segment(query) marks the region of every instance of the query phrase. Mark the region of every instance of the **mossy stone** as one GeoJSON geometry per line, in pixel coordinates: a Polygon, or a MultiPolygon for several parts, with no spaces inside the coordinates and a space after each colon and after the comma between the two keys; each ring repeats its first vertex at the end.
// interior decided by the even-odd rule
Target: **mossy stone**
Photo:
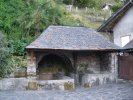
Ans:
{"type": "Polygon", "coordinates": [[[91,86],[91,84],[89,83],[85,83],[84,86],[84,88],[90,88],[91,86]]]}
{"type": "Polygon", "coordinates": [[[30,90],[37,90],[38,89],[38,85],[37,82],[28,82],[28,86],[27,89],[30,90]]]}
{"type": "Polygon", "coordinates": [[[65,82],[64,85],[64,90],[69,90],[70,91],[74,89],[74,84],[71,82],[65,82]]]}

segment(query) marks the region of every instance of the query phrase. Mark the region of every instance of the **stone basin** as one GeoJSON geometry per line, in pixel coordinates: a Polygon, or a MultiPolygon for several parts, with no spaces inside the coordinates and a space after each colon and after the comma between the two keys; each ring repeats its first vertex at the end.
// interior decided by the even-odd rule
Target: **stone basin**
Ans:
{"type": "Polygon", "coordinates": [[[28,78],[30,79],[26,78],[4,78],[0,80],[0,90],[74,90],[75,88],[74,79],[68,79],[52,80],[39,80],[28,78]]]}
{"type": "Polygon", "coordinates": [[[113,74],[109,73],[105,73],[103,74],[86,74],[82,75],[82,82],[81,83],[83,87],[90,87],[98,85],[100,85],[113,82],[114,80],[113,74]]]}

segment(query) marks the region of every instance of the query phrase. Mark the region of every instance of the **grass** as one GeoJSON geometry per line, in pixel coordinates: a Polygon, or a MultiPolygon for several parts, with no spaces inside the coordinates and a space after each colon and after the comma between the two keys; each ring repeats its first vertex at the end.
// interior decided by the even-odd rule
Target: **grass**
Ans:
{"type": "MultiPolygon", "coordinates": [[[[109,11],[105,12],[102,10],[97,10],[90,8],[89,7],[86,11],[86,8],[82,9],[78,9],[76,12],[76,8],[73,8],[71,12],[70,13],[72,14],[73,20],[77,20],[75,21],[80,22],[81,27],[82,26],[91,28],[97,30],[95,29],[99,29],[97,28],[101,26],[101,24],[106,20],[104,19],[108,19],[109,15],[109,11]]],[[[105,37],[106,37],[106,39],[110,40],[111,38],[112,37],[108,35],[110,34],[100,33],[102,35],[105,37]]]]}
{"type": "Polygon", "coordinates": [[[82,24],[80,25],[83,26],[91,28],[96,29],[103,23],[105,14],[102,10],[98,10],[90,9],[88,7],[87,11],[84,7],[84,9],[79,9],[76,11],[75,7],[74,9],[73,7],[72,12],[70,12],[72,15],[74,20],[78,21],[82,24]]]}

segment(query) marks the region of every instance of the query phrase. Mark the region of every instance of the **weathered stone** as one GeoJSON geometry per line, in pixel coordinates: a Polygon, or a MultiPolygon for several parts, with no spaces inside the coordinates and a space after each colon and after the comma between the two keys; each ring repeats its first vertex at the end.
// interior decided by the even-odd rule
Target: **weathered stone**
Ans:
{"type": "Polygon", "coordinates": [[[36,74],[36,65],[34,64],[32,65],[27,66],[27,75],[30,76],[35,76],[36,74]]]}
{"type": "Polygon", "coordinates": [[[14,77],[18,78],[22,77],[26,77],[27,75],[27,71],[26,73],[27,68],[23,68],[19,67],[21,68],[16,68],[15,72],[14,73],[14,77]]]}
{"type": "Polygon", "coordinates": [[[25,78],[2,78],[4,79],[0,80],[0,90],[26,90],[26,88],[25,88],[27,85],[27,81],[29,81],[25,78]]]}
{"type": "Polygon", "coordinates": [[[70,82],[65,82],[64,85],[64,89],[67,90],[74,90],[74,83],[70,82]]]}
{"type": "Polygon", "coordinates": [[[77,57],[77,62],[78,70],[84,73],[100,73],[100,59],[98,54],[94,53],[79,53],[77,57]]]}
{"type": "Polygon", "coordinates": [[[28,85],[27,90],[37,90],[38,89],[38,85],[37,82],[33,81],[29,82],[28,81],[28,85]]]}
{"type": "Polygon", "coordinates": [[[84,76],[83,74],[82,81],[82,86],[87,87],[99,85],[108,83],[109,81],[112,82],[114,81],[114,77],[113,79],[112,74],[85,74],[84,76]]]}
{"type": "Polygon", "coordinates": [[[65,90],[65,85],[63,84],[68,83],[69,85],[69,83],[73,84],[71,86],[73,85],[73,89],[72,87],[71,90],[74,89],[75,85],[74,87],[74,79],[63,79],[61,80],[42,80],[38,81],[39,89],[40,90],[65,90]]]}
{"type": "Polygon", "coordinates": [[[84,86],[84,88],[90,88],[91,86],[91,84],[89,83],[85,83],[84,86]]]}
{"type": "Polygon", "coordinates": [[[52,80],[53,78],[53,74],[51,73],[41,73],[43,74],[39,74],[39,79],[42,80],[52,80]]]}
{"type": "Polygon", "coordinates": [[[0,90],[27,90],[25,89],[30,90],[65,90],[64,85],[65,83],[69,83],[73,84],[73,90],[75,86],[74,85],[74,79],[70,79],[54,80],[36,80],[36,78],[32,77],[29,78],[5,78],[1,80],[0,81],[0,90]]]}
{"type": "MultiPolygon", "coordinates": [[[[110,82],[116,80],[117,80],[118,73],[117,72],[117,57],[115,53],[109,53],[95,52],[77,53],[76,55],[76,59],[75,68],[74,65],[74,60],[73,53],[71,52],[63,52],[61,53],[57,51],[55,54],[60,56],[64,62],[68,62],[66,61],[69,60],[69,65],[73,65],[72,66],[68,66],[67,68],[71,67],[72,72],[67,72],[67,75],[73,77],[76,85],[87,83],[92,84],[92,86],[95,85],[106,84],[104,83],[110,82]],[[89,77],[84,78],[84,76],[79,75],[81,74],[87,74],[91,76],[89,77]],[[74,73],[74,75],[70,74],[73,73],[74,73]],[[99,77],[97,76],[98,74],[99,76],[99,77]]],[[[36,54],[34,55],[36,55],[34,59],[37,59],[32,63],[31,64],[29,59],[29,61],[27,69],[27,73],[29,77],[31,75],[35,76],[34,75],[36,76],[36,70],[40,68],[39,63],[46,55],[48,55],[52,53],[49,51],[37,51],[39,52],[35,52],[36,54]]],[[[54,75],[54,77],[53,78],[51,74],[51,76],[47,74],[47,75],[40,74],[39,76],[42,80],[59,79],[57,78],[58,76],[60,80],[61,78],[62,80],[63,75],[65,75],[65,71],[64,74],[61,74],[57,75],[57,73],[52,75],[54,75]]]]}

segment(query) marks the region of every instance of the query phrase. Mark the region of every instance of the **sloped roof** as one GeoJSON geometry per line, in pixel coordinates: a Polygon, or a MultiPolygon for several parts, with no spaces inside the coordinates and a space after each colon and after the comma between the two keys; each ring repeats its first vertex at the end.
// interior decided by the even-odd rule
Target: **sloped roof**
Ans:
{"type": "Polygon", "coordinates": [[[126,4],[113,14],[112,15],[109,19],[104,22],[97,30],[99,32],[112,32],[112,30],[114,27],[121,19],[126,13],[133,5],[133,0],[129,0],[126,4]]]}
{"type": "Polygon", "coordinates": [[[89,28],[82,27],[78,27],[62,26],[49,26],[38,38],[25,48],[28,49],[40,49],[44,50],[48,49],[63,50],[117,50],[120,48],[107,40],[101,35],[99,34],[95,31],[89,28]]]}
{"type": "Polygon", "coordinates": [[[130,42],[123,47],[123,49],[133,49],[133,40],[130,41],[130,42]]]}

